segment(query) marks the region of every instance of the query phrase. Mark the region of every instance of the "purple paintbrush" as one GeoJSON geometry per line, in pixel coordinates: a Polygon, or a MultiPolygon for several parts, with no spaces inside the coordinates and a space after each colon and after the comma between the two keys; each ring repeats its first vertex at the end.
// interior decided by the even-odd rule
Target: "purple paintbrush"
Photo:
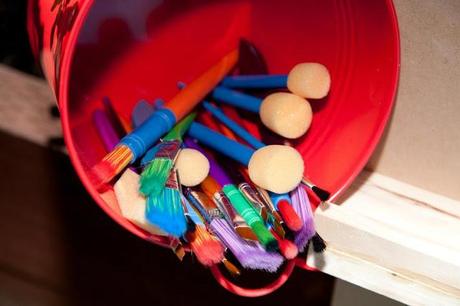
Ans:
{"type": "Polygon", "coordinates": [[[268,272],[276,272],[284,260],[280,254],[266,252],[258,242],[250,242],[245,240],[240,237],[224,218],[222,213],[211,199],[201,192],[188,188],[184,190],[185,195],[189,202],[204,219],[209,226],[211,230],[219,239],[234,255],[244,268],[251,269],[264,270],[268,272]]]}
{"type": "Polygon", "coordinates": [[[311,207],[307,192],[305,191],[303,186],[299,185],[295,190],[290,193],[293,207],[296,212],[300,217],[303,222],[303,227],[299,231],[295,232],[295,236],[294,241],[297,246],[301,252],[304,250],[308,243],[308,242],[315,234],[313,211],[311,207]]]}
{"type": "Polygon", "coordinates": [[[257,237],[246,223],[241,216],[236,213],[228,199],[221,189],[223,185],[220,185],[216,182],[224,182],[227,184],[231,183],[231,180],[222,168],[217,163],[215,159],[198,144],[189,138],[188,137],[185,141],[186,146],[197,150],[204,154],[208,158],[210,165],[210,172],[208,177],[201,183],[201,187],[206,194],[216,202],[219,208],[223,213],[228,223],[232,225],[237,233],[246,240],[250,240],[257,241],[257,237]]]}
{"type": "Polygon", "coordinates": [[[109,152],[118,144],[120,139],[109,117],[105,111],[99,109],[94,111],[93,116],[93,122],[104,146],[105,150],[109,152]]]}

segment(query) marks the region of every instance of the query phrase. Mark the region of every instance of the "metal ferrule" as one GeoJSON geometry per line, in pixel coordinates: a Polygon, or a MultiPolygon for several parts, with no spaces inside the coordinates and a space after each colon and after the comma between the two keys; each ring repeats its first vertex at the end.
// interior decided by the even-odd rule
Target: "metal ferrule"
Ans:
{"type": "Polygon", "coordinates": [[[223,214],[225,219],[226,219],[229,224],[233,224],[236,222],[233,220],[237,219],[237,215],[232,206],[229,200],[226,196],[222,191],[219,191],[214,194],[214,198],[218,207],[223,214]]]}
{"type": "Polygon", "coordinates": [[[193,197],[194,201],[194,205],[198,205],[206,212],[207,216],[210,220],[210,221],[214,219],[215,218],[224,218],[224,217],[223,213],[219,210],[215,203],[205,194],[202,192],[189,189],[188,192],[189,196],[193,197]]]}
{"type": "Polygon", "coordinates": [[[175,160],[180,150],[181,146],[181,141],[177,140],[167,140],[169,141],[164,141],[159,144],[159,148],[155,155],[155,158],[167,158],[173,160],[175,160]]]}
{"type": "Polygon", "coordinates": [[[248,183],[241,183],[238,187],[241,192],[248,202],[250,202],[254,209],[260,214],[264,221],[267,221],[268,216],[267,209],[264,204],[264,200],[263,199],[256,190],[251,187],[248,183]]]}
{"type": "Polygon", "coordinates": [[[175,169],[173,169],[170,173],[166,182],[165,187],[166,188],[174,189],[176,190],[180,190],[179,187],[180,186],[179,184],[177,170],[175,169]]]}
{"type": "Polygon", "coordinates": [[[235,230],[242,238],[247,240],[254,241],[258,241],[257,236],[253,233],[251,229],[245,221],[240,215],[235,212],[233,207],[226,195],[222,191],[214,193],[214,198],[220,211],[222,212],[225,219],[235,230]]]}
{"type": "Polygon", "coordinates": [[[277,211],[267,192],[263,189],[259,187],[256,187],[258,194],[262,200],[264,205],[269,211],[271,213],[277,212],[277,211]]]}

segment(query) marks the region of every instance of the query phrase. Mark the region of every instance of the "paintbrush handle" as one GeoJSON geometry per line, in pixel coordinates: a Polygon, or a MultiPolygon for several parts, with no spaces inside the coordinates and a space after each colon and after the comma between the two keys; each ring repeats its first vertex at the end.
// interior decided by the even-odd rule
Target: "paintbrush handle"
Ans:
{"type": "Polygon", "coordinates": [[[218,84],[233,67],[237,61],[238,57],[238,50],[234,50],[222,58],[222,59],[183,89],[169,101],[165,103],[163,107],[155,112],[144,122],[136,129],[121,140],[120,144],[128,147],[132,153],[133,157],[131,162],[133,162],[142,155],[163,135],[171,129],[176,122],[185,116],[218,84]]]}
{"type": "Polygon", "coordinates": [[[219,133],[215,132],[201,124],[195,122],[192,123],[188,132],[190,136],[196,139],[200,142],[221,153],[237,161],[246,166],[247,166],[251,157],[254,152],[254,150],[244,145],[230,139],[219,133]]]}
{"type": "Polygon", "coordinates": [[[239,75],[237,76],[229,76],[223,79],[222,83],[220,84],[229,88],[254,89],[264,89],[283,88],[287,86],[287,75],[239,75]]]}
{"type": "Polygon", "coordinates": [[[195,143],[192,139],[188,138],[186,138],[185,143],[187,147],[195,149],[199,151],[204,155],[205,155],[208,160],[210,164],[210,168],[209,175],[215,180],[222,186],[232,183],[231,179],[230,178],[226,173],[224,170],[214,158],[214,157],[203,149],[199,144],[195,143]]]}
{"type": "Polygon", "coordinates": [[[219,86],[214,89],[212,93],[212,97],[217,101],[225,103],[254,113],[258,113],[262,102],[262,99],[246,94],[237,91],[231,90],[222,86],[219,86]]]}
{"type": "Polygon", "coordinates": [[[265,226],[264,222],[262,218],[257,212],[234,185],[230,184],[223,187],[223,191],[230,201],[232,205],[238,213],[246,222],[251,228],[261,244],[268,250],[274,250],[278,248],[276,240],[271,233],[265,226]]]}
{"type": "Polygon", "coordinates": [[[277,207],[278,202],[282,200],[285,200],[291,203],[291,199],[288,193],[281,194],[277,194],[269,191],[268,193],[271,199],[273,204],[277,207]]]}
{"type": "Polygon", "coordinates": [[[93,122],[100,137],[104,145],[104,148],[109,152],[114,149],[114,147],[118,144],[119,140],[119,136],[118,135],[105,112],[101,110],[96,110],[93,114],[93,122]]]}
{"type": "Polygon", "coordinates": [[[266,145],[260,141],[253,136],[237,123],[224,114],[219,108],[213,105],[208,102],[203,102],[203,107],[207,110],[215,117],[226,126],[250,145],[254,148],[258,149],[266,145]]]}
{"type": "Polygon", "coordinates": [[[164,104],[164,108],[170,109],[175,115],[178,121],[190,112],[231,70],[238,60],[238,50],[233,50],[225,56],[217,63],[205,72],[199,77],[190,83],[184,88],[172,99],[164,104]]]}
{"type": "Polygon", "coordinates": [[[175,115],[168,109],[164,108],[156,111],[151,116],[132,132],[121,139],[120,144],[128,147],[133,154],[132,163],[145,153],[147,149],[154,145],[156,141],[173,127],[176,121],[175,115]]]}

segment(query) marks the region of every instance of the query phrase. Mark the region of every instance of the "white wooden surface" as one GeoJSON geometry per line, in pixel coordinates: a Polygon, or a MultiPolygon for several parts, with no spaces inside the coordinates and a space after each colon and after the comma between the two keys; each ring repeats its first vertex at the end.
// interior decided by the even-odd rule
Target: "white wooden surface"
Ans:
{"type": "Polygon", "coordinates": [[[328,248],[324,254],[317,255],[312,252],[306,261],[324,272],[405,303],[413,305],[460,305],[460,203],[375,173],[363,172],[339,205],[326,203],[319,207],[316,212],[316,223],[318,231],[328,243],[328,248]]]}

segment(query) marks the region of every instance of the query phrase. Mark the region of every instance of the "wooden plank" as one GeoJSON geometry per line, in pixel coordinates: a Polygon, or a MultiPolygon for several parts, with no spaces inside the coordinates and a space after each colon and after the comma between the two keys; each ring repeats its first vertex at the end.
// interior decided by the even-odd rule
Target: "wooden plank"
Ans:
{"type": "Polygon", "coordinates": [[[56,137],[61,135],[60,119],[51,119],[50,111],[50,107],[55,105],[55,98],[47,83],[42,79],[32,76],[26,74],[10,68],[4,65],[0,65],[0,95],[1,99],[0,104],[0,129],[12,134],[42,145],[46,145],[51,137],[56,137]]]}
{"type": "Polygon", "coordinates": [[[457,213],[460,203],[399,182],[374,173],[363,172],[339,205],[327,203],[319,207],[316,213],[316,223],[318,231],[328,243],[328,250],[321,256],[310,252],[307,262],[325,272],[355,284],[409,304],[429,304],[433,301],[460,302],[460,234],[460,220],[457,213]]]}
{"type": "Polygon", "coordinates": [[[358,257],[354,257],[330,247],[319,260],[318,256],[313,260],[310,256],[308,263],[318,267],[322,266],[321,270],[326,273],[348,281],[349,282],[375,292],[399,301],[406,304],[413,305],[459,305],[459,301],[458,296],[447,291],[443,291],[419,281],[415,278],[412,278],[403,273],[399,273],[375,264],[370,261],[363,260],[358,257]]]}

